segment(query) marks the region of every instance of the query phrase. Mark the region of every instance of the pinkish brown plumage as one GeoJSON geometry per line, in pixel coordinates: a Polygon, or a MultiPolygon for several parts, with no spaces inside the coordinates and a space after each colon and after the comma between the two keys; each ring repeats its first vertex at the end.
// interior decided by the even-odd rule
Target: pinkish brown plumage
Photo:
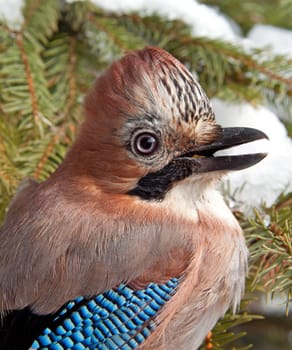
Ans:
{"type": "Polygon", "coordinates": [[[35,313],[46,314],[55,311],[66,302],[80,295],[95,295],[117,286],[123,282],[136,289],[143,288],[150,282],[163,283],[174,276],[182,279],[175,294],[154,319],[156,327],[152,335],[138,348],[145,349],[197,349],[207,333],[231,305],[235,310],[243,293],[247,259],[247,251],[239,225],[214,187],[227,171],[245,168],[259,161],[264,155],[212,157],[216,150],[265,137],[262,133],[251,129],[223,129],[217,125],[211,106],[203,90],[187,69],[167,52],[156,48],[147,48],[129,54],[112,65],[97,81],[85,99],[85,120],[81,127],[77,138],[61,165],[49,179],[42,183],[31,182],[21,188],[11,204],[4,224],[0,230],[0,281],[0,311],[20,309],[29,306],[35,313]]]}

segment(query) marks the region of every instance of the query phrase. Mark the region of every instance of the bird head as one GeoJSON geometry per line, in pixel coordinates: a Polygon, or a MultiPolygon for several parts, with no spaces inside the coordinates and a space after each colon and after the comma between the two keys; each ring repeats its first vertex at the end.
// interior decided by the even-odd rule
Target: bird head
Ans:
{"type": "Polygon", "coordinates": [[[78,136],[64,163],[75,170],[70,172],[91,180],[108,193],[127,193],[147,199],[161,199],[170,188],[186,178],[212,179],[228,171],[246,168],[260,161],[266,154],[213,157],[216,151],[266,137],[261,131],[247,128],[223,128],[217,124],[211,105],[203,89],[184,65],[164,50],[156,48],[147,48],[131,53],[113,63],[105,73],[99,77],[85,100],[85,119],[78,136]]]}

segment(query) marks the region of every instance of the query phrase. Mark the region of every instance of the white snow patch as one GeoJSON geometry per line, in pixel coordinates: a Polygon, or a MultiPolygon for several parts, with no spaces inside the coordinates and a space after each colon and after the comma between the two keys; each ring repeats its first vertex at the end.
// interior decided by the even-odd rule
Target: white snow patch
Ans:
{"type": "Polygon", "coordinates": [[[4,18],[9,24],[15,27],[19,27],[23,20],[23,17],[21,11],[22,8],[24,3],[24,0],[0,0],[0,20],[4,18]]]}
{"type": "Polygon", "coordinates": [[[225,16],[215,9],[199,3],[194,0],[143,0],[106,0],[92,0],[92,3],[106,10],[111,11],[124,13],[125,12],[136,11],[148,14],[156,13],[169,19],[180,19],[191,26],[194,34],[198,36],[206,36],[212,38],[219,38],[229,40],[236,38],[236,35],[233,29],[235,24],[228,20],[225,16]]]}
{"type": "Polygon", "coordinates": [[[232,104],[224,102],[218,99],[213,99],[212,102],[218,123],[225,127],[238,126],[255,128],[261,130],[266,133],[270,140],[269,141],[263,140],[240,146],[240,152],[236,149],[227,151],[228,154],[235,154],[265,152],[268,151],[268,156],[259,163],[254,166],[247,169],[236,172],[232,172],[227,178],[225,184],[229,186],[231,194],[234,194],[234,199],[239,202],[243,203],[248,210],[252,207],[259,206],[264,203],[269,206],[272,205],[279,195],[284,191],[292,190],[292,140],[288,137],[286,129],[274,113],[263,106],[256,108],[246,103],[242,104],[232,104]]]}
{"type": "Polygon", "coordinates": [[[262,25],[258,24],[253,27],[248,34],[247,37],[256,47],[267,47],[267,46],[271,49],[273,53],[283,55],[290,55],[292,58],[292,31],[290,30],[268,25],[262,25]]]}

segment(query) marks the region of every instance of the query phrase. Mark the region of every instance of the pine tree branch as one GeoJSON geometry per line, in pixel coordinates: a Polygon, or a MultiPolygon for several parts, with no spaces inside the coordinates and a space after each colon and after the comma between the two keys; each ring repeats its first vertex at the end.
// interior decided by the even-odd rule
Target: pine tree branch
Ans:
{"type": "Polygon", "coordinates": [[[18,115],[19,121],[19,127],[28,128],[33,131],[35,138],[37,129],[42,136],[45,126],[50,123],[46,115],[52,115],[53,107],[50,100],[50,96],[47,88],[44,76],[44,68],[43,63],[40,57],[41,48],[38,42],[27,32],[22,33],[8,28],[4,25],[3,27],[6,34],[4,41],[3,52],[0,58],[0,83],[3,87],[3,92],[0,98],[2,109],[7,113],[14,116],[18,115]]]}
{"type": "MultiPolygon", "coordinates": [[[[58,131],[50,136],[51,138],[47,145],[44,149],[39,160],[36,165],[34,172],[32,176],[37,180],[40,180],[44,178],[43,173],[48,174],[44,177],[47,177],[52,171],[51,167],[51,163],[49,162],[49,158],[53,156],[56,151],[56,147],[62,145],[65,151],[67,147],[71,145],[72,141],[72,135],[75,135],[76,131],[76,127],[74,123],[70,122],[68,123],[64,123],[58,130],[58,131]],[[48,164],[50,168],[48,172],[45,168],[48,164]],[[71,138],[67,134],[69,128],[71,138]]],[[[59,161],[55,164],[55,169],[59,165],[63,158],[62,156],[59,161]]]]}
{"type": "Polygon", "coordinates": [[[128,50],[128,45],[124,44],[117,34],[116,36],[115,34],[116,34],[112,29],[112,27],[109,28],[107,25],[102,23],[102,21],[98,21],[96,17],[94,15],[90,14],[88,16],[88,20],[100,31],[104,32],[113,43],[119,48],[121,52],[127,52],[128,50]]]}
{"type": "Polygon", "coordinates": [[[59,137],[56,136],[58,135],[52,135],[52,139],[51,140],[48,144],[46,148],[45,148],[41,157],[39,161],[36,165],[33,175],[33,176],[36,180],[40,180],[41,174],[42,173],[47,162],[50,156],[53,152],[54,151],[54,147],[57,143],[59,141],[59,137]]]}
{"type": "Polygon", "coordinates": [[[59,12],[60,5],[59,0],[26,0],[25,5],[23,11],[24,17],[24,21],[22,25],[21,32],[29,31],[30,34],[44,44],[46,43],[48,37],[53,34],[54,31],[56,31],[58,26],[59,12]]]}
{"type": "Polygon", "coordinates": [[[33,17],[42,3],[43,0],[35,0],[31,2],[27,1],[26,3],[26,7],[24,10],[24,21],[22,27],[23,30],[26,26],[27,28],[31,22],[33,17]]]}
{"type": "Polygon", "coordinates": [[[16,42],[18,46],[20,53],[21,58],[23,63],[27,81],[31,100],[32,111],[32,115],[34,119],[35,123],[35,125],[38,125],[40,121],[39,120],[39,115],[38,106],[35,89],[34,82],[32,76],[28,57],[25,51],[23,40],[23,34],[17,31],[16,36],[16,42]]]}
{"type": "Polygon", "coordinates": [[[267,24],[292,29],[291,17],[292,9],[292,2],[289,0],[258,0],[254,1],[250,0],[243,1],[233,0],[201,0],[203,3],[217,7],[223,12],[235,20],[243,29],[245,33],[254,25],[258,23],[263,24],[267,24]]]}
{"type": "Polygon", "coordinates": [[[287,298],[287,311],[290,303],[289,299],[292,293],[292,281],[291,277],[292,257],[292,220],[291,216],[292,204],[292,192],[280,198],[277,204],[270,208],[265,209],[264,216],[257,212],[254,219],[250,219],[248,225],[246,222],[246,233],[250,248],[251,262],[250,277],[252,281],[252,289],[264,291],[266,293],[281,294],[285,294],[287,298]]]}
{"type": "MultiPolygon", "coordinates": [[[[267,66],[264,65],[271,62],[268,61],[260,63],[254,59],[257,50],[249,53],[249,55],[242,53],[244,52],[239,52],[238,48],[232,46],[231,44],[227,46],[222,41],[220,47],[218,45],[218,40],[216,41],[211,41],[209,42],[213,48],[225,56],[239,61],[243,67],[247,67],[248,70],[253,70],[261,73],[267,76],[267,78],[273,79],[283,83],[287,85],[288,92],[292,93],[292,78],[287,78],[284,76],[277,73],[267,66]]],[[[203,45],[208,46],[206,40],[200,42],[200,40],[193,39],[193,45],[203,45]]],[[[291,63],[289,59],[286,64],[287,66],[291,63]]]]}
{"type": "Polygon", "coordinates": [[[77,93],[76,82],[76,78],[75,74],[77,57],[76,50],[77,38],[75,37],[71,37],[70,39],[69,60],[68,70],[69,76],[69,88],[68,99],[66,107],[64,113],[65,117],[69,115],[74,105],[75,105],[77,93]]]}

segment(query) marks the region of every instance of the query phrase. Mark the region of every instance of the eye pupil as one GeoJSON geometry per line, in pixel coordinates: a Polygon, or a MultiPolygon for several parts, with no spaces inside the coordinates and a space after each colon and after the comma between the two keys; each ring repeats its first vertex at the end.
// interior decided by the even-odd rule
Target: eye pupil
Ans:
{"type": "Polygon", "coordinates": [[[157,148],[158,144],[157,138],[153,135],[146,133],[145,133],[138,135],[136,138],[135,146],[138,153],[144,155],[149,155],[154,152],[157,148]]]}

